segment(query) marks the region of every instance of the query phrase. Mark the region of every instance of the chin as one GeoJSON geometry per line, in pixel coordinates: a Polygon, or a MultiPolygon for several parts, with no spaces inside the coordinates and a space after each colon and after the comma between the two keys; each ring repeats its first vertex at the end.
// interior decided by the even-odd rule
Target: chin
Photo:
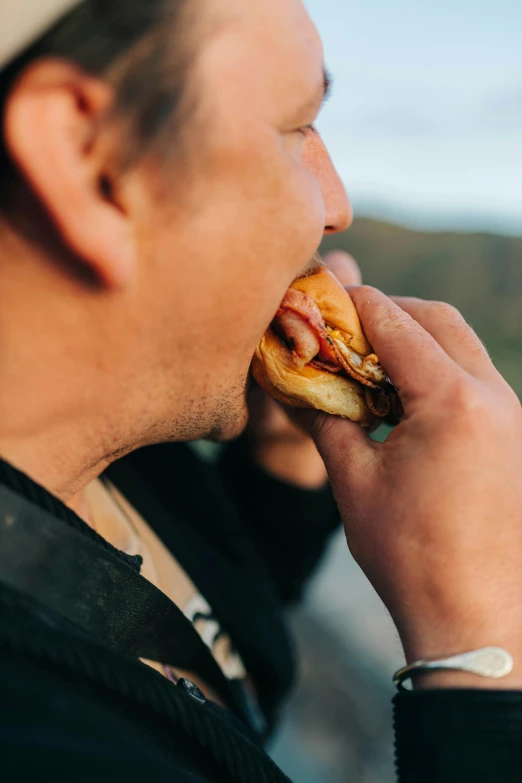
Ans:
{"type": "MultiPolygon", "coordinates": [[[[209,440],[217,442],[225,442],[239,437],[247,426],[249,415],[248,411],[246,389],[247,383],[244,377],[232,384],[223,386],[218,393],[198,396],[184,400],[183,405],[178,409],[176,418],[170,420],[162,426],[155,426],[148,444],[168,441],[173,442],[186,442],[200,440],[209,440]]],[[[215,390],[215,380],[209,386],[215,390]]]]}
{"type": "Polygon", "coordinates": [[[205,436],[205,440],[210,440],[216,442],[225,442],[233,440],[239,437],[245,431],[249,418],[249,414],[245,396],[235,411],[229,409],[226,419],[219,422],[213,430],[205,436]]]}
{"type": "Polygon", "coordinates": [[[238,438],[244,431],[249,421],[249,413],[247,401],[248,375],[248,370],[243,377],[238,378],[232,383],[223,387],[220,394],[211,400],[207,399],[206,407],[208,412],[206,419],[208,423],[205,434],[200,437],[204,439],[219,442],[226,442],[238,438]]]}

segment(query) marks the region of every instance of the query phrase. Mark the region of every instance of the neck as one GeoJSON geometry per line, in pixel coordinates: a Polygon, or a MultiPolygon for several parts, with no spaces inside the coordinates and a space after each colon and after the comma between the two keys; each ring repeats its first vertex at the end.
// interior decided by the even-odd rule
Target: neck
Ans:
{"type": "Polygon", "coordinates": [[[17,437],[14,431],[8,434],[0,433],[0,455],[12,465],[25,473],[65,503],[69,505],[82,516],[78,497],[90,481],[101,474],[114,458],[106,454],[100,454],[90,447],[92,432],[87,436],[80,427],[71,427],[65,432],[53,427],[45,428],[29,437],[17,437]]]}
{"type": "Polygon", "coordinates": [[[111,346],[110,320],[101,316],[97,295],[41,258],[38,263],[12,242],[0,249],[0,268],[2,284],[0,288],[0,455],[65,502],[69,502],[116,458],[132,449],[132,433],[125,432],[125,422],[132,421],[128,374],[116,366],[117,346],[111,346]]]}

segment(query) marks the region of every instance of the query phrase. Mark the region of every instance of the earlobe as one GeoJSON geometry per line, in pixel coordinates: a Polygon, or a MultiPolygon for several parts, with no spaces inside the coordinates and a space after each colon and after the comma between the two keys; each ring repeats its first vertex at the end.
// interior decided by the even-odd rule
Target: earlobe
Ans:
{"type": "Polygon", "coordinates": [[[112,91],[108,85],[61,61],[47,60],[38,62],[27,70],[16,84],[8,97],[4,114],[4,134],[8,152],[50,219],[65,245],[103,286],[111,288],[124,286],[132,279],[136,265],[136,257],[131,220],[123,205],[115,201],[111,169],[116,170],[116,162],[111,156],[117,148],[117,141],[111,138],[116,132],[103,122],[112,103],[112,91]]]}

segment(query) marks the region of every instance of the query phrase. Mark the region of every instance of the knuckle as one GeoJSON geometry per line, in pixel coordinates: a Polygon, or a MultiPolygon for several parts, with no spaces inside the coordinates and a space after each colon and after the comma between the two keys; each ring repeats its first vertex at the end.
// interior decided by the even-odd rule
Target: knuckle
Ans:
{"type": "Polygon", "coordinates": [[[485,393],[478,382],[464,375],[461,375],[449,385],[446,394],[446,401],[449,411],[459,420],[477,419],[482,417],[488,413],[488,403],[485,393]]]}
{"type": "Polygon", "coordinates": [[[375,317],[377,327],[388,332],[394,332],[397,336],[409,329],[417,329],[418,327],[411,317],[401,311],[390,311],[384,308],[380,308],[375,317]]]}
{"type": "Polygon", "coordinates": [[[366,285],[368,284],[363,284],[357,288],[356,293],[358,297],[364,299],[365,297],[370,299],[378,293],[376,288],[372,286],[366,285]]]}
{"type": "Polygon", "coordinates": [[[487,349],[481,341],[478,340],[468,347],[468,354],[478,367],[478,363],[480,363],[483,370],[491,371],[494,367],[487,349]]]}
{"type": "Polygon", "coordinates": [[[456,326],[454,333],[454,341],[465,353],[469,358],[476,362],[480,361],[485,364],[491,364],[489,354],[484,344],[472,329],[464,321],[461,327],[456,326]]]}
{"type": "Polygon", "coordinates": [[[457,308],[450,304],[443,302],[433,302],[431,305],[439,323],[451,327],[453,336],[454,343],[458,346],[467,354],[470,359],[477,361],[483,360],[489,363],[489,354],[485,345],[457,308]]]}
{"type": "Polygon", "coordinates": [[[429,303],[430,308],[437,318],[443,321],[459,324],[465,324],[465,321],[462,315],[458,309],[452,305],[448,303],[440,301],[434,301],[429,303]]]}
{"type": "Polygon", "coordinates": [[[363,285],[356,289],[354,299],[357,307],[363,319],[371,322],[371,327],[374,332],[382,334],[394,333],[399,340],[401,335],[406,332],[415,332],[419,333],[421,329],[417,322],[395,302],[384,295],[377,289],[371,286],[363,285]]]}
{"type": "Polygon", "coordinates": [[[372,315],[372,324],[379,329],[388,331],[393,330],[404,330],[409,324],[410,328],[415,323],[411,317],[403,310],[395,306],[388,306],[384,303],[378,305],[372,315]]]}
{"type": "Polygon", "coordinates": [[[513,420],[522,420],[522,402],[512,387],[503,379],[505,398],[505,409],[508,416],[513,420]]]}
{"type": "Polygon", "coordinates": [[[463,373],[448,386],[448,393],[453,402],[453,406],[457,406],[462,412],[489,414],[490,418],[494,412],[496,421],[508,420],[512,421],[518,417],[522,419],[522,402],[516,393],[503,378],[499,376],[500,383],[496,382],[480,380],[463,373]]]}

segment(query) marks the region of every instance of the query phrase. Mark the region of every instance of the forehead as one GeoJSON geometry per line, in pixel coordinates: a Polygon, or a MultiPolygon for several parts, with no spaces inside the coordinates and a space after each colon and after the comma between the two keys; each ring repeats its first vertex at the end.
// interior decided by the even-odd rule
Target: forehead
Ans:
{"type": "Polygon", "coordinates": [[[226,95],[241,102],[243,110],[252,102],[266,101],[265,109],[280,111],[283,103],[291,97],[298,98],[321,82],[323,71],[323,51],[320,37],[301,0],[226,0],[205,0],[210,10],[208,17],[209,34],[199,56],[199,69],[206,82],[212,81],[220,99],[225,99],[226,95]]]}

